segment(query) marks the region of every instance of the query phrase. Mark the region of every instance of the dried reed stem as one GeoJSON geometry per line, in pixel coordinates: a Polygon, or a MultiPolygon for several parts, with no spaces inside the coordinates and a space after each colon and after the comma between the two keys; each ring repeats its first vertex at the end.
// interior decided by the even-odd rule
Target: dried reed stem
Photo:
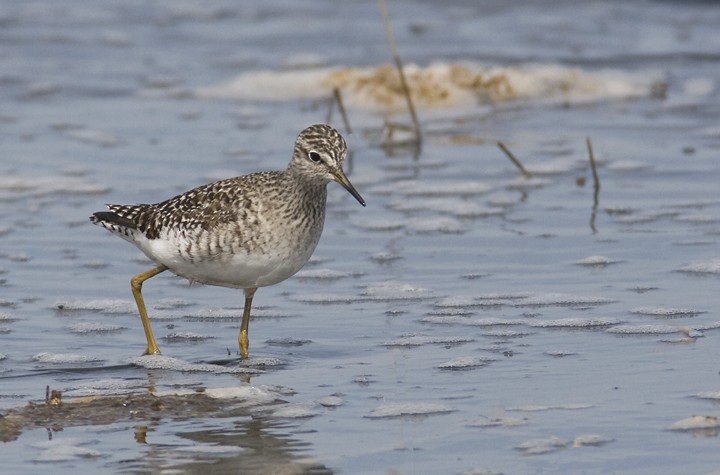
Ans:
{"type": "Polygon", "coordinates": [[[397,47],[384,0],[376,0],[381,11],[386,32],[392,55],[399,74],[401,84],[414,127],[414,131],[418,143],[422,141],[422,136],[419,121],[411,97],[409,88],[405,77],[402,62],[397,47]]]}
{"type": "Polygon", "coordinates": [[[347,132],[349,135],[352,134],[352,130],[349,121],[339,88],[334,88],[333,91],[334,100],[337,105],[347,132]]]}
{"type": "Polygon", "coordinates": [[[531,174],[526,170],[522,164],[512,153],[505,145],[502,141],[498,141],[497,144],[499,147],[516,166],[520,171],[525,178],[530,178],[531,174]]]}
{"type": "Polygon", "coordinates": [[[599,202],[600,183],[591,141],[591,140],[588,136],[586,140],[591,168],[593,176],[594,184],[594,188],[593,205],[591,217],[591,228],[594,233],[598,232],[597,231],[595,224],[596,215],[599,202]]]}
{"type": "Polygon", "coordinates": [[[587,136],[586,140],[589,156],[594,182],[595,196],[596,204],[597,206],[597,197],[599,193],[600,187],[600,183],[597,171],[597,169],[592,146],[591,139],[587,136]]]}

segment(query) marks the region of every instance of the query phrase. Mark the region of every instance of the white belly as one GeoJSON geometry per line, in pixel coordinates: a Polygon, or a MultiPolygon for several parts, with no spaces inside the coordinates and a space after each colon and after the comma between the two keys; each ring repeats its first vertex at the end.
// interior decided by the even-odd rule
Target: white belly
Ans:
{"type": "Polygon", "coordinates": [[[222,252],[212,256],[199,256],[191,257],[179,251],[186,245],[182,238],[143,240],[135,243],[150,259],[166,266],[174,273],[191,281],[232,288],[252,288],[273,285],[290,277],[302,268],[311,256],[319,239],[319,232],[317,237],[311,236],[303,240],[288,240],[262,252],[248,252],[241,250],[232,253],[222,252]]]}

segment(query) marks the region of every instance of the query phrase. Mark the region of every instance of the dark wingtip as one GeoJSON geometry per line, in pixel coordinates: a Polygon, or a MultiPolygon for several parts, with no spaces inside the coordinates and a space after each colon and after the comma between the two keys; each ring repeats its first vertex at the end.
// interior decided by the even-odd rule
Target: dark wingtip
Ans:
{"type": "Polygon", "coordinates": [[[95,224],[102,223],[107,223],[114,224],[132,229],[136,229],[137,225],[131,220],[127,218],[120,216],[114,212],[108,211],[104,211],[100,212],[96,212],[89,218],[91,222],[95,224]]]}
{"type": "Polygon", "coordinates": [[[92,214],[89,218],[91,222],[99,222],[103,221],[114,222],[118,217],[116,214],[108,211],[104,211],[102,212],[96,212],[92,214]]]}

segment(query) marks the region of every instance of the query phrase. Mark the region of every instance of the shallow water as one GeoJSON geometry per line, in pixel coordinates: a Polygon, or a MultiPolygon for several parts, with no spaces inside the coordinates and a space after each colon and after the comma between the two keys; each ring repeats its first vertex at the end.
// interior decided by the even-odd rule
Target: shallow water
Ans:
{"type": "MultiPolygon", "coordinates": [[[[421,104],[419,113],[425,135],[419,156],[409,147],[380,147],[384,118],[407,123],[407,117],[376,98],[387,90],[358,86],[370,71],[391,60],[376,5],[306,1],[301,12],[282,2],[167,3],[88,7],[84,2],[17,2],[9,2],[0,17],[1,96],[0,115],[0,407],[7,410],[44,400],[46,385],[70,397],[148,392],[156,394],[255,387],[273,402],[249,395],[247,413],[197,414],[47,425],[40,422],[0,448],[9,473],[34,472],[45,463],[62,472],[276,472],[294,469],[311,473],[709,473],[716,469],[718,426],[718,299],[720,208],[718,60],[720,8],[711,3],[518,2],[392,2],[389,9],[400,51],[415,81],[458,101],[421,104]],[[306,125],[327,120],[330,92],[327,77],[340,70],[352,80],[343,90],[352,127],[350,177],[368,203],[367,209],[331,183],[325,232],[312,261],[295,278],[258,292],[250,332],[252,361],[240,366],[235,345],[243,301],[240,291],[194,285],[164,274],[147,283],[144,292],[164,356],[139,358],[145,342],[127,280],[151,265],[137,250],[86,221],[106,203],[154,202],[213,179],[286,166],[295,134],[306,125]],[[443,75],[452,64],[505,82],[516,95],[463,87],[443,75]],[[591,137],[601,185],[596,206],[585,138],[591,137]],[[495,143],[501,139],[533,175],[525,180],[495,143]]],[[[220,404],[239,403],[231,391],[220,404]]],[[[332,123],[345,131],[336,110],[332,123]]]]}

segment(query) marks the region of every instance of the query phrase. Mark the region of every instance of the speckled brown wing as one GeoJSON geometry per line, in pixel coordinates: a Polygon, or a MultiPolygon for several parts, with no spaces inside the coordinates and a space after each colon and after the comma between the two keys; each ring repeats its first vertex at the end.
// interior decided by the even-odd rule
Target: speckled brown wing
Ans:
{"type": "Polygon", "coordinates": [[[218,226],[232,222],[244,222],[245,218],[253,215],[252,210],[256,205],[255,187],[249,182],[264,181],[271,178],[271,172],[257,174],[227,179],[201,186],[156,204],[123,205],[108,204],[109,211],[95,213],[90,218],[93,223],[101,225],[112,232],[123,237],[128,237],[137,232],[141,233],[148,239],[157,239],[164,229],[175,228],[190,232],[199,229],[210,231],[218,226]]]}

